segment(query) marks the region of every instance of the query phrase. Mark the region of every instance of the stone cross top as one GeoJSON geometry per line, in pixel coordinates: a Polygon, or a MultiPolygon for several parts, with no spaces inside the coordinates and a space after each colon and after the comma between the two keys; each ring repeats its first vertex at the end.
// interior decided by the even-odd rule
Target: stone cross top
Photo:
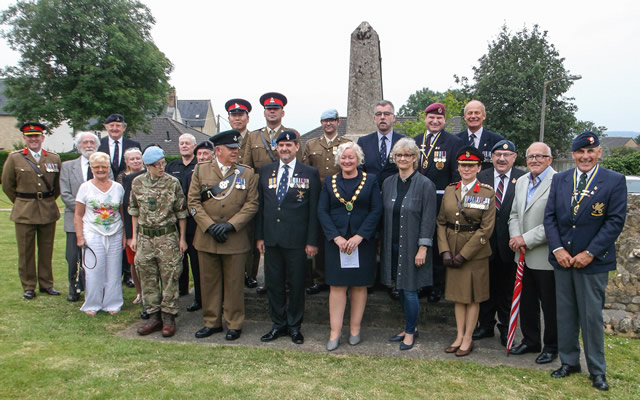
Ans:
{"type": "Polygon", "coordinates": [[[373,119],[374,107],[377,102],[383,99],[380,44],[377,32],[366,22],[362,22],[351,35],[351,47],[350,60],[349,83],[346,136],[353,138],[376,131],[376,127],[373,119]]]}

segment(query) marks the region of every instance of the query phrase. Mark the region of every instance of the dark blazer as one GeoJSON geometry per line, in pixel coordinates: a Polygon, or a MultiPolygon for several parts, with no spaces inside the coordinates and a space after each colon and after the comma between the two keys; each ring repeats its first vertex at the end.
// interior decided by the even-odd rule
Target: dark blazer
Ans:
{"type": "MultiPolygon", "coordinates": [[[[123,137],[122,144],[122,149],[120,149],[120,158],[119,167],[117,171],[112,169],[113,176],[116,177],[123,171],[127,168],[126,167],[123,156],[125,151],[130,148],[136,147],[141,149],[139,142],[123,137]]],[[[110,154],[109,145],[108,141],[109,137],[108,136],[101,139],[100,144],[98,151],[110,154]]]]}
{"type": "MultiPolygon", "coordinates": [[[[378,179],[378,185],[381,187],[383,181],[388,177],[398,172],[397,166],[388,159],[383,169],[381,166],[379,156],[380,153],[377,132],[372,133],[358,138],[357,144],[362,148],[364,155],[364,164],[361,169],[368,173],[375,174],[378,179]]],[[[393,131],[391,147],[389,150],[389,154],[391,154],[391,150],[398,140],[406,136],[395,131],[393,131]]]]}
{"type": "Polygon", "coordinates": [[[128,175],[124,175],[122,181],[122,185],[124,189],[123,204],[123,213],[122,217],[124,228],[125,237],[128,239],[132,238],[133,233],[132,228],[132,220],[131,216],[128,211],[129,204],[130,200],[131,188],[132,183],[135,178],[147,172],[144,168],[142,170],[128,175]]]}
{"type": "MultiPolygon", "coordinates": [[[[485,158],[482,164],[482,170],[484,170],[492,167],[492,163],[490,155],[491,150],[495,144],[504,139],[504,137],[500,134],[487,129],[483,126],[483,131],[480,139],[478,148],[483,154],[485,158]]],[[[456,135],[462,140],[464,145],[469,144],[469,139],[468,130],[464,130],[456,135]]]]}
{"type": "MultiPolygon", "coordinates": [[[[346,207],[338,201],[333,192],[332,183],[332,176],[327,177],[322,189],[318,205],[318,219],[328,242],[339,236],[345,237],[349,229],[352,235],[357,234],[368,240],[374,239],[377,227],[382,214],[382,199],[376,175],[367,173],[367,179],[356,200],[352,211],[347,211],[346,207]]],[[[344,200],[349,200],[353,194],[348,195],[343,185],[344,180],[341,173],[337,173],[336,184],[338,192],[344,200]]]]}
{"type": "MultiPolygon", "coordinates": [[[[515,192],[516,180],[527,172],[516,168],[512,168],[510,177],[506,192],[504,194],[500,210],[496,212],[496,219],[493,233],[490,240],[492,251],[492,258],[499,257],[503,263],[508,265],[514,262],[514,253],[509,247],[510,234],[508,224],[515,192]]],[[[479,181],[493,187],[495,192],[497,188],[494,185],[494,167],[481,171],[477,176],[479,181]]]]}
{"type": "Polygon", "coordinates": [[[545,210],[544,223],[545,231],[549,248],[549,261],[556,269],[562,269],[552,251],[558,248],[565,248],[572,257],[587,249],[595,256],[591,264],[577,271],[589,274],[605,272],[616,269],[616,258],[615,241],[623,228],[626,216],[627,194],[625,178],[622,174],[604,168],[599,166],[598,175],[594,178],[589,195],[584,197],[580,204],[576,218],[572,216],[571,204],[574,185],[574,169],[555,174],[552,180],[549,197],[545,210]]]}
{"type": "Polygon", "coordinates": [[[307,245],[317,246],[319,229],[317,215],[317,208],[320,190],[319,175],[317,169],[306,165],[298,160],[294,169],[292,177],[299,178],[305,178],[309,180],[309,188],[301,188],[289,187],[282,204],[278,204],[276,194],[277,188],[269,188],[268,179],[277,177],[279,162],[268,164],[260,168],[258,185],[259,195],[259,207],[256,225],[256,240],[264,240],[265,246],[273,247],[277,246],[285,248],[303,248],[307,245]]]}
{"type": "MultiPolygon", "coordinates": [[[[433,149],[429,155],[429,148],[424,148],[424,153],[428,155],[428,164],[426,169],[423,168],[424,156],[421,150],[418,160],[418,170],[435,184],[436,190],[442,191],[439,197],[440,200],[447,185],[460,180],[457,168],[456,156],[459,149],[465,145],[460,138],[443,130],[434,145],[433,149]],[[444,152],[445,162],[434,163],[434,158],[435,152],[444,152]]],[[[427,143],[424,133],[415,137],[414,139],[419,149],[422,149],[422,145],[427,143]]]]}

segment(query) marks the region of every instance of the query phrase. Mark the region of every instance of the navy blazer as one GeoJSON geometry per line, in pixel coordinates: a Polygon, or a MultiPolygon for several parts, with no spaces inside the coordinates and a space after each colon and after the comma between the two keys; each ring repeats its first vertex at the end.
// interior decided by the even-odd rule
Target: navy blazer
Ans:
{"type": "MultiPolygon", "coordinates": [[[[123,137],[122,144],[122,149],[120,149],[120,159],[118,171],[112,170],[114,177],[117,177],[120,173],[126,169],[126,165],[123,157],[126,150],[130,148],[136,148],[141,149],[139,142],[123,137]]],[[[108,141],[109,137],[108,136],[101,139],[100,144],[97,151],[106,153],[106,154],[110,155],[109,143],[108,141]]]]}
{"type": "Polygon", "coordinates": [[[297,161],[291,177],[309,179],[309,188],[301,188],[289,187],[282,204],[278,204],[276,193],[278,188],[269,188],[268,182],[270,178],[276,178],[280,161],[260,167],[258,184],[259,198],[259,208],[256,220],[256,240],[264,240],[265,245],[270,247],[279,246],[285,248],[303,248],[307,245],[317,246],[319,229],[317,215],[318,200],[321,186],[317,169],[297,161]]]}
{"type": "Polygon", "coordinates": [[[590,187],[590,193],[581,201],[577,215],[573,219],[571,206],[574,183],[574,169],[555,174],[552,180],[549,197],[545,210],[544,224],[549,250],[549,262],[557,269],[562,269],[552,251],[557,248],[565,248],[572,257],[588,249],[594,256],[593,261],[579,272],[590,274],[604,272],[616,269],[616,255],[615,242],[623,228],[626,216],[627,200],[627,192],[625,178],[622,174],[606,169],[600,166],[598,174],[594,179],[590,187]]]}
{"type": "MultiPolygon", "coordinates": [[[[482,164],[482,170],[484,170],[493,167],[492,162],[490,154],[491,150],[495,144],[504,139],[505,139],[502,135],[487,129],[483,127],[482,135],[481,135],[478,148],[483,154],[485,158],[482,164]]],[[[465,130],[457,134],[458,137],[463,140],[464,145],[469,144],[469,137],[468,130],[465,130]]]]}
{"type": "MultiPolygon", "coordinates": [[[[352,211],[348,211],[345,206],[335,196],[332,186],[332,176],[328,176],[322,188],[318,205],[318,218],[327,241],[332,241],[335,237],[341,236],[348,240],[347,231],[353,235],[357,234],[368,240],[374,239],[377,227],[380,221],[383,210],[381,193],[377,178],[374,174],[367,173],[367,179],[356,200],[352,211]]],[[[346,192],[343,184],[344,180],[340,171],[336,179],[336,184],[338,192],[342,198],[349,201],[354,194],[346,192]]],[[[363,172],[359,171],[358,176],[361,180],[363,172]]]]}
{"type": "MultiPolygon", "coordinates": [[[[459,174],[457,170],[457,164],[456,157],[459,150],[465,144],[457,136],[442,130],[430,154],[429,153],[429,148],[424,148],[424,153],[428,154],[428,164],[426,169],[423,168],[424,155],[420,152],[418,160],[418,170],[434,183],[436,190],[441,191],[438,197],[440,201],[447,185],[460,180],[459,174]],[[446,160],[442,165],[436,165],[433,160],[434,156],[434,152],[443,152],[446,160]]],[[[424,133],[413,138],[420,150],[423,142],[427,143],[424,133]]]]}
{"type": "MultiPolygon", "coordinates": [[[[516,180],[520,177],[525,174],[525,171],[516,168],[512,168],[509,182],[506,191],[503,195],[500,211],[496,210],[496,219],[493,233],[490,239],[492,254],[491,258],[499,257],[504,264],[510,264],[514,262],[515,253],[509,247],[510,233],[508,224],[512,207],[515,191],[516,180]]],[[[478,180],[483,183],[490,185],[496,191],[494,176],[494,167],[481,171],[477,176],[478,180]]]]}
{"type": "MultiPolygon", "coordinates": [[[[388,177],[398,172],[396,164],[391,162],[388,156],[384,168],[381,167],[379,158],[380,152],[377,134],[377,132],[372,133],[358,138],[357,144],[362,148],[364,155],[364,164],[361,169],[370,174],[375,174],[378,179],[378,185],[381,187],[382,182],[388,177]]],[[[389,150],[389,156],[393,147],[397,142],[397,141],[406,136],[395,131],[393,131],[391,147],[389,150]]]]}

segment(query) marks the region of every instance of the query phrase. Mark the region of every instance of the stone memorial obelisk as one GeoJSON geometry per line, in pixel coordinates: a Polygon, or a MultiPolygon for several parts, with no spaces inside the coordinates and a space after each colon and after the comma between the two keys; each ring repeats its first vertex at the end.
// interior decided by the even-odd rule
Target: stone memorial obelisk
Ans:
{"type": "Polygon", "coordinates": [[[374,107],[377,102],[383,99],[380,44],[377,32],[366,21],[361,23],[351,35],[351,43],[347,121],[346,136],[356,141],[358,137],[376,131],[376,127],[373,119],[374,107]]]}

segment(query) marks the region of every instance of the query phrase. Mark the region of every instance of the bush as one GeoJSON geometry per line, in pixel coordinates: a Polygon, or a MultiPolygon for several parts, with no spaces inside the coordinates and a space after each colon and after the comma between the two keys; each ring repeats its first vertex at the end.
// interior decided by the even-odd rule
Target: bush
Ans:
{"type": "Polygon", "coordinates": [[[640,152],[634,151],[630,153],[622,155],[606,157],[603,159],[602,166],[609,169],[619,172],[625,175],[640,175],[640,152]]]}

